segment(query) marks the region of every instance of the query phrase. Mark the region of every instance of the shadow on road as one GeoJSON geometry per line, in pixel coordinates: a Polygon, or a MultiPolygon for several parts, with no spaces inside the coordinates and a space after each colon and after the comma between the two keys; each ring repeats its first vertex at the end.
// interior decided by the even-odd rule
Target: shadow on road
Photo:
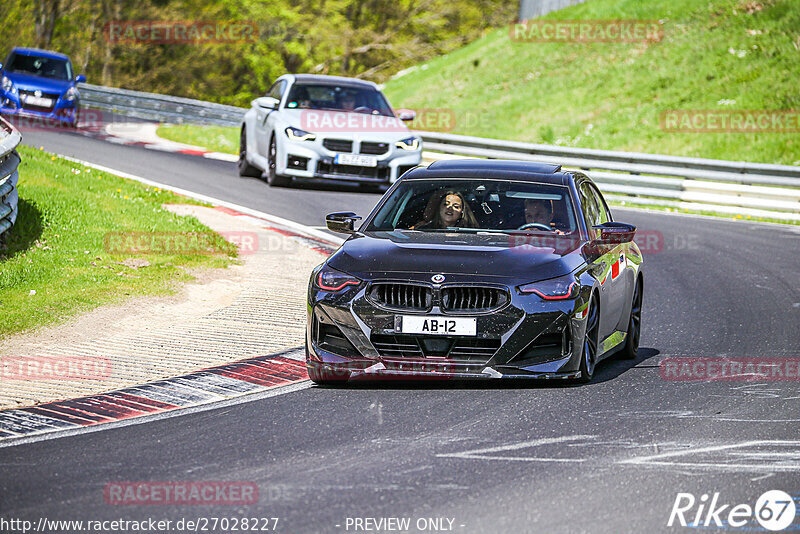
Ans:
{"type": "Polygon", "coordinates": [[[416,380],[402,379],[386,379],[378,381],[360,381],[339,385],[314,386],[324,389],[390,390],[401,390],[418,389],[422,390],[437,389],[478,389],[482,390],[497,389],[550,389],[557,388],[590,387],[616,378],[634,367],[644,368],[657,367],[655,363],[651,365],[641,365],[661,353],[658,349],[641,347],[638,356],[635,360],[621,360],[615,355],[597,365],[593,379],[587,384],[583,384],[569,380],[541,380],[511,379],[503,380],[479,379],[473,380],[441,379],[422,377],[416,380]]]}

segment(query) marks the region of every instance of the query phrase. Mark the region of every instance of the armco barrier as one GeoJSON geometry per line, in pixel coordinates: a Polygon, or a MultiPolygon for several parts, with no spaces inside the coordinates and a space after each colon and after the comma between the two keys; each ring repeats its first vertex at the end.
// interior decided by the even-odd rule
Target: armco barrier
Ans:
{"type": "Polygon", "coordinates": [[[18,210],[18,195],[17,190],[18,176],[18,167],[21,159],[15,150],[21,141],[21,133],[0,117],[0,243],[4,234],[10,230],[16,221],[18,210]]]}
{"type": "MultiPolygon", "coordinates": [[[[458,157],[472,157],[502,159],[515,159],[562,164],[567,169],[587,170],[608,198],[635,204],[659,205],[788,220],[800,220],[800,166],[778,165],[555,146],[475,137],[435,132],[417,132],[423,140],[426,161],[458,157]]],[[[162,122],[212,124],[231,126],[239,126],[246,109],[183,98],[82,84],[80,88],[83,105],[113,111],[123,115],[162,122]]]]}

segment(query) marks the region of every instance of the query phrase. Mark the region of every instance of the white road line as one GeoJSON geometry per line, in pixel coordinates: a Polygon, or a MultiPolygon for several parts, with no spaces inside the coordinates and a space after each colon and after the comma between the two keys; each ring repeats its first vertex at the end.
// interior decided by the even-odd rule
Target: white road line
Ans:
{"type": "Polygon", "coordinates": [[[293,229],[335,245],[340,244],[345,240],[303,224],[233,203],[173,186],[157,182],[123,171],[100,165],[68,156],[57,154],[53,154],[69,161],[126,178],[154,187],[160,188],[204,202],[228,208],[293,229]]]}
{"type": "Polygon", "coordinates": [[[753,464],[739,463],[712,463],[684,461],[672,461],[664,459],[730,450],[748,447],[781,446],[800,446],[800,441],[788,440],[758,440],[732,444],[669,452],[655,455],[633,458],[619,461],[620,464],[626,464],[650,466],[662,466],[688,468],[709,468],[719,470],[727,470],[784,471],[800,471],[800,463],[779,463],[778,458],[785,458],[787,454],[796,455],[796,451],[791,451],[787,453],[763,453],[755,452],[762,455],[771,457],[778,461],[774,463],[753,464]]]}
{"type": "Polygon", "coordinates": [[[527,457],[497,456],[492,453],[520,450],[521,449],[580,440],[590,440],[597,437],[593,435],[574,435],[554,438],[545,438],[513,444],[453,453],[437,454],[436,457],[490,460],[524,461],[535,462],[563,462],[567,463],[574,462],[578,463],[586,461],[584,459],[540,457],[527,457]]]}

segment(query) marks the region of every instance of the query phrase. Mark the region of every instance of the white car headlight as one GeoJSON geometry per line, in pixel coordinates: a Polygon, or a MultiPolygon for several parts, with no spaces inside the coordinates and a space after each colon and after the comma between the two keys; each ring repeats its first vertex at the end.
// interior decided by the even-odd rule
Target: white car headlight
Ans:
{"type": "Polygon", "coordinates": [[[4,75],[0,81],[0,86],[4,92],[14,95],[17,93],[17,90],[10,78],[4,75]]]}
{"type": "Polygon", "coordinates": [[[73,101],[78,97],[78,93],[77,89],[73,86],[74,87],[70,87],[64,95],[65,100],[68,101],[72,102],[73,101]]]}
{"type": "Polygon", "coordinates": [[[396,142],[396,146],[401,149],[410,151],[417,150],[420,142],[419,138],[411,136],[413,137],[406,138],[396,142]]]}
{"type": "Polygon", "coordinates": [[[297,141],[310,141],[316,139],[316,135],[311,133],[300,129],[292,127],[287,127],[285,130],[286,134],[290,140],[297,141]]]}

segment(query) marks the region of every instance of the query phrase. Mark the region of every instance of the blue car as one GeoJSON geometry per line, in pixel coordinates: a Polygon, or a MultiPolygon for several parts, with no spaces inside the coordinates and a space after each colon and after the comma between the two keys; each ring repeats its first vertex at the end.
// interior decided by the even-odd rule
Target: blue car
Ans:
{"type": "Polygon", "coordinates": [[[77,84],[86,80],[84,75],[75,76],[70,59],[64,54],[44,50],[24,48],[14,48],[10,53],[5,63],[0,65],[0,113],[8,115],[25,115],[43,119],[49,123],[64,124],[75,127],[78,119],[79,95],[77,84]]]}

